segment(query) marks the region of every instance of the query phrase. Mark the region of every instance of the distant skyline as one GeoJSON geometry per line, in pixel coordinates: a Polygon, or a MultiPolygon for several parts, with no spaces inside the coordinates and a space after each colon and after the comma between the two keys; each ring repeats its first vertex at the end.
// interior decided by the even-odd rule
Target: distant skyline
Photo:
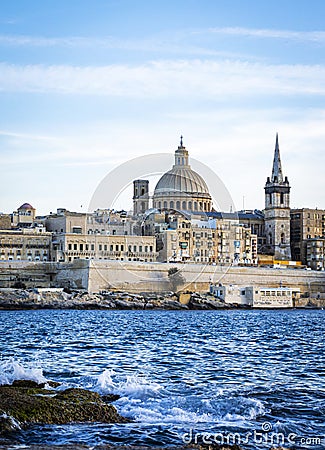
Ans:
{"type": "MultiPolygon", "coordinates": [[[[2,0],[1,5],[0,32],[0,146],[2,167],[0,212],[11,212],[25,202],[31,203],[39,214],[46,214],[60,207],[78,211],[86,211],[94,191],[109,172],[130,159],[153,153],[175,153],[181,133],[191,156],[205,164],[219,176],[229,191],[237,209],[264,209],[264,181],[271,175],[275,138],[278,131],[283,170],[291,185],[291,207],[325,208],[325,126],[325,29],[324,25],[325,7],[323,0],[275,0],[271,2],[260,0],[156,0],[96,0],[16,1],[2,0]]],[[[115,206],[130,209],[132,203],[125,194],[115,206]]]]}

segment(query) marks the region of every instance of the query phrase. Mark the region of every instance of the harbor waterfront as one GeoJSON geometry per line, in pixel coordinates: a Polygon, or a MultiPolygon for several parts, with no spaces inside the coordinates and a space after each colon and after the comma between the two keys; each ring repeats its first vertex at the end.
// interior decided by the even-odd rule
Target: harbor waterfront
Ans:
{"type": "Polygon", "coordinates": [[[28,288],[41,287],[62,287],[86,290],[92,294],[104,290],[125,290],[129,292],[156,292],[188,290],[194,292],[208,292],[211,283],[220,283],[226,285],[269,287],[279,287],[280,285],[293,288],[299,288],[302,294],[308,293],[310,297],[322,298],[325,293],[325,272],[291,268],[249,267],[243,267],[227,265],[193,264],[172,264],[118,261],[109,260],[76,260],[71,263],[36,262],[22,261],[0,261],[0,288],[14,287],[16,282],[23,282],[28,288]],[[172,277],[168,276],[171,268],[176,269],[180,275],[178,285],[171,285],[172,277]]]}
{"type": "Polygon", "coordinates": [[[323,416],[325,405],[325,395],[322,376],[325,368],[325,346],[323,336],[325,317],[323,310],[293,310],[171,311],[0,311],[2,330],[0,337],[1,358],[0,367],[0,384],[11,382],[15,379],[52,380],[62,384],[52,393],[71,387],[85,388],[104,394],[115,394],[121,396],[114,403],[118,413],[132,421],[120,424],[102,424],[34,425],[30,428],[18,430],[1,438],[1,446],[23,445],[72,446],[83,445],[87,448],[103,445],[133,445],[155,447],[182,446],[208,435],[211,442],[235,443],[246,449],[279,447],[321,449],[324,444],[323,416]]]}

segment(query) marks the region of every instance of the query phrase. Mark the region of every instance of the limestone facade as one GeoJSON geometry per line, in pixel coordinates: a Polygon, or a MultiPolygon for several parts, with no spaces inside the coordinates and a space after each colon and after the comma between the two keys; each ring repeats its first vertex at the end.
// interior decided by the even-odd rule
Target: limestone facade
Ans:
{"type": "Polygon", "coordinates": [[[153,262],[157,260],[156,243],[155,238],[151,236],[119,235],[86,234],[72,233],[58,233],[53,236],[53,241],[52,260],[59,262],[69,262],[80,259],[87,259],[131,261],[136,261],[153,262]]]}
{"type": "Polygon", "coordinates": [[[35,220],[36,212],[35,208],[28,203],[24,203],[24,204],[20,206],[17,210],[12,213],[12,223],[13,227],[28,227],[32,226],[35,220]]]}
{"type": "Polygon", "coordinates": [[[325,271],[325,238],[311,238],[306,241],[306,265],[313,270],[320,270],[325,271]]]}
{"type": "Polygon", "coordinates": [[[46,261],[50,260],[52,233],[45,232],[43,228],[37,229],[28,229],[23,228],[20,230],[0,230],[0,260],[5,261],[46,261]]]}
{"type": "MultiPolygon", "coordinates": [[[[325,238],[325,209],[318,209],[303,208],[299,209],[291,209],[291,248],[293,260],[302,261],[306,266],[311,260],[307,258],[307,246],[310,239],[319,239],[325,238]]],[[[311,243],[310,252],[313,246],[311,243]]]]}
{"type": "MultiPolygon", "coordinates": [[[[156,230],[157,244],[157,249],[159,252],[159,261],[164,262],[189,262],[227,265],[232,264],[238,265],[239,264],[253,265],[257,264],[257,236],[252,234],[250,229],[239,224],[235,218],[231,219],[216,218],[203,216],[187,216],[177,213],[174,214],[170,213],[163,221],[157,222],[153,225],[148,226],[147,230],[156,230]]],[[[152,220],[156,220],[160,218],[158,214],[153,214],[152,220]]]]}

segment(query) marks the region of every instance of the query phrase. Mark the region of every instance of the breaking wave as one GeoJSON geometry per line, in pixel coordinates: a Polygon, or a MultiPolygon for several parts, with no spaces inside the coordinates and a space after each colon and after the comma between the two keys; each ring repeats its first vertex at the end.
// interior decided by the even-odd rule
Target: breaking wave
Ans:
{"type": "Polygon", "coordinates": [[[38,383],[45,383],[48,381],[43,375],[43,369],[38,367],[34,367],[24,366],[20,363],[11,358],[6,361],[0,362],[0,385],[8,384],[12,384],[16,380],[29,380],[34,381],[38,383]]]}

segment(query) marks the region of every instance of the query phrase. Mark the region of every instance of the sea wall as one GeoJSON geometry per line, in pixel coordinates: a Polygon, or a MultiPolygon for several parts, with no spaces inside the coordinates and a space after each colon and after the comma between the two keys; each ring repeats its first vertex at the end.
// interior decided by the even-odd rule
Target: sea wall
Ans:
{"type": "Polygon", "coordinates": [[[91,293],[108,290],[121,290],[133,293],[146,292],[159,292],[189,290],[195,292],[204,292],[208,291],[210,283],[219,283],[227,285],[270,287],[286,286],[300,289],[303,294],[307,292],[316,298],[318,294],[325,293],[325,272],[308,271],[300,269],[284,268],[279,269],[250,267],[235,267],[194,264],[171,264],[132,262],[101,260],[76,260],[72,263],[37,262],[18,261],[12,262],[0,262],[0,288],[12,288],[17,281],[24,283],[26,288],[41,287],[62,287],[87,290],[91,293]],[[172,268],[175,274],[169,273],[172,268]]]}
{"type": "Polygon", "coordinates": [[[77,289],[88,289],[89,265],[88,260],[76,260],[72,263],[39,262],[21,261],[0,261],[0,288],[6,288],[19,287],[18,283],[23,284],[26,288],[43,287],[65,287],[77,289]]]}
{"type": "Polygon", "coordinates": [[[325,272],[320,272],[286,268],[280,269],[249,267],[235,267],[194,264],[170,264],[148,263],[115,261],[91,260],[89,264],[89,281],[88,288],[89,292],[96,292],[103,290],[121,289],[130,292],[155,292],[185,290],[201,292],[206,292],[209,288],[210,282],[228,285],[248,286],[252,285],[263,287],[277,287],[281,284],[289,287],[300,288],[302,293],[308,292],[312,294],[325,293],[325,272]],[[177,268],[178,272],[171,276],[167,272],[172,268],[177,268]]]}

